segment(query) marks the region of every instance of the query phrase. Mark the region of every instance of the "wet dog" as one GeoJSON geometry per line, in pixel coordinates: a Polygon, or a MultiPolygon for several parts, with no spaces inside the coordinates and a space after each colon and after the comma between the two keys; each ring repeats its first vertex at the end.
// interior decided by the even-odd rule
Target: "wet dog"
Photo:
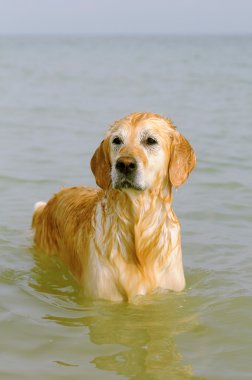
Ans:
{"type": "Polygon", "coordinates": [[[148,294],[160,288],[181,291],[186,287],[182,259],[180,231],[180,224],[172,209],[172,187],[178,187],[185,181],[195,165],[196,160],[194,152],[190,144],[176,129],[169,119],[150,113],[134,113],[114,123],[95,152],[91,160],[91,168],[99,188],[78,187],[64,188],[46,203],[39,202],[35,205],[32,226],[35,231],[34,240],[36,246],[50,255],[58,254],[70,268],[88,296],[110,300],[133,300],[135,296],[148,294]]]}

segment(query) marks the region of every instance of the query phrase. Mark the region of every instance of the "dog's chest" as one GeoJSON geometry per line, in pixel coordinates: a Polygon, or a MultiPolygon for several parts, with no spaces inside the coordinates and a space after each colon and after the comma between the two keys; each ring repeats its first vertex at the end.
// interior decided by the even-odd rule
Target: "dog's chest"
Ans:
{"type": "Polygon", "coordinates": [[[90,277],[96,277],[95,282],[96,292],[106,299],[106,294],[114,293],[114,299],[121,298],[131,298],[139,294],[145,294],[150,292],[157,288],[167,288],[167,281],[169,268],[176,254],[176,243],[178,239],[179,232],[178,223],[174,223],[168,212],[164,209],[159,208],[157,213],[145,212],[138,215],[131,213],[127,209],[113,210],[108,210],[105,205],[101,203],[97,208],[94,223],[94,233],[90,248],[90,253],[92,264],[89,268],[94,275],[90,277]]]}

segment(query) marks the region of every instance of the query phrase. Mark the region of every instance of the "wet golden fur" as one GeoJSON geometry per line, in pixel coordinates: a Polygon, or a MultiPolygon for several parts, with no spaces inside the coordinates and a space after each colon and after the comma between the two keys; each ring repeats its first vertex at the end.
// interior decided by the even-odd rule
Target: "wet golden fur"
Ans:
{"type": "Polygon", "coordinates": [[[185,181],[195,165],[195,155],[189,143],[176,129],[170,120],[152,113],[134,113],[114,123],[91,159],[91,168],[101,189],[78,187],[66,188],[62,190],[46,203],[39,203],[34,212],[32,226],[35,231],[34,241],[35,245],[50,255],[58,254],[69,267],[82,285],[87,296],[112,300],[133,300],[135,296],[148,294],[159,288],[181,291],[185,286],[180,239],[180,225],[172,209],[172,186],[178,187],[185,181]],[[126,176],[118,171],[118,159],[124,160],[126,166],[131,161],[137,164],[134,175],[127,180],[126,176]]]}

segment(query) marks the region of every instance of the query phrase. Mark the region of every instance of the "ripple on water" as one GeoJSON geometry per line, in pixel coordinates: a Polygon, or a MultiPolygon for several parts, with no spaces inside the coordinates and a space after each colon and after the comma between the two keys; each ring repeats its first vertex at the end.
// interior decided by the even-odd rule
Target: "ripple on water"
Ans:
{"type": "Polygon", "coordinates": [[[0,378],[13,380],[78,379],[179,379],[243,380],[251,377],[251,299],[252,279],[251,249],[252,245],[251,224],[252,185],[251,178],[251,88],[250,83],[252,62],[251,37],[121,37],[1,37],[0,73],[2,96],[0,100],[1,119],[0,138],[0,183],[1,201],[0,248],[0,305],[1,337],[0,378]],[[183,251],[187,284],[185,291],[179,294],[169,293],[158,294],[139,300],[138,304],[114,303],[85,299],[70,273],[59,260],[30,252],[31,238],[29,231],[33,206],[36,201],[49,198],[63,185],[94,184],[89,167],[90,157],[102,138],[109,123],[136,109],[149,110],[170,116],[193,145],[197,155],[197,167],[187,183],[174,193],[174,208],[181,222],[183,251]]]}

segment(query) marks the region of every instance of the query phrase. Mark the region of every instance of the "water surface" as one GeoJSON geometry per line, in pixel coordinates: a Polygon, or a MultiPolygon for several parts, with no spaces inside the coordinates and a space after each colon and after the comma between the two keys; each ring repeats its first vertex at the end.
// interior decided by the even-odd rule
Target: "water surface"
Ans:
{"type": "Polygon", "coordinates": [[[1,331],[0,372],[3,379],[130,379],[248,379],[252,377],[251,355],[252,269],[251,255],[252,195],[252,134],[251,130],[252,108],[252,37],[60,37],[0,37],[0,177],[1,210],[0,231],[0,327],[1,331]],[[83,184],[95,185],[89,166],[91,155],[100,142],[108,126],[115,120],[133,111],[150,111],[169,116],[195,148],[198,160],[197,168],[186,184],[174,193],[174,209],[182,224],[182,241],[187,287],[181,294],[168,293],[146,298],[138,305],[86,300],[71,275],[61,262],[32,252],[30,226],[33,204],[39,200],[46,200],[62,186],[83,184]]]}

